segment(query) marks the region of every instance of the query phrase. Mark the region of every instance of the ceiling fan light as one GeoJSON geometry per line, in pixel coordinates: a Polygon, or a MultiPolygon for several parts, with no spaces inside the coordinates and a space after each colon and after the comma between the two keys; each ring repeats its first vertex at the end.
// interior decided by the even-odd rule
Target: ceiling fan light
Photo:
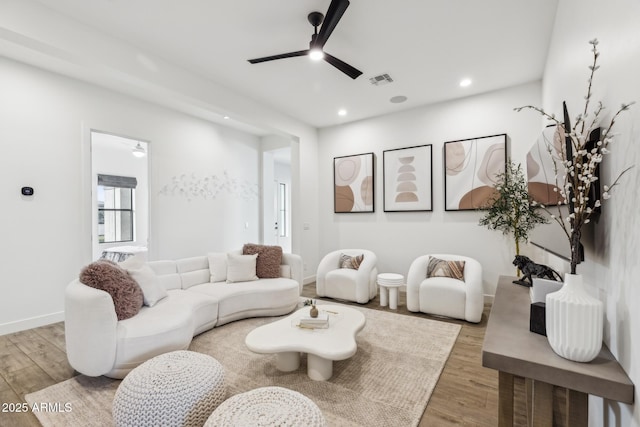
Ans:
{"type": "Polygon", "coordinates": [[[145,150],[141,145],[139,142],[132,150],[133,157],[134,156],[140,158],[145,156],[146,155],[146,151],[145,150]]]}
{"type": "Polygon", "coordinates": [[[319,48],[314,48],[309,51],[309,57],[311,60],[318,61],[323,59],[324,58],[324,54],[322,50],[319,48]]]}

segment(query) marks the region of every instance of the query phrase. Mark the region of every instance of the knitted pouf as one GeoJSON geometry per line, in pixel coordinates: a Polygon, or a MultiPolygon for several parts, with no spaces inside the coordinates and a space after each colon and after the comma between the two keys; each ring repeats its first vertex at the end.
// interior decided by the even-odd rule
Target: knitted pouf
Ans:
{"type": "Polygon", "coordinates": [[[212,412],[226,397],[226,389],[223,366],[215,359],[205,354],[188,351],[175,351],[152,358],[134,369],[126,376],[117,389],[113,403],[112,414],[116,426],[202,426],[212,412]]]}
{"type": "Polygon", "coordinates": [[[318,406],[311,400],[305,396],[295,391],[280,387],[263,387],[233,396],[221,404],[211,415],[205,423],[205,427],[244,427],[248,426],[263,427],[271,426],[308,427],[326,427],[326,422],[318,406]]]}

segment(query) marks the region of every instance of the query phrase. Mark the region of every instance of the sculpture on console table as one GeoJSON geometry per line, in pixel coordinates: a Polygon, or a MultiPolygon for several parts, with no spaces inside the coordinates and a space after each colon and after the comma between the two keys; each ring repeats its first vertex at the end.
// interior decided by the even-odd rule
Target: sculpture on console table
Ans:
{"type": "Polygon", "coordinates": [[[544,278],[552,280],[561,281],[563,280],[559,273],[547,266],[533,262],[530,258],[522,255],[516,255],[513,262],[513,265],[517,266],[522,273],[522,277],[518,280],[513,281],[513,283],[529,287],[533,285],[532,278],[533,275],[538,278],[544,278]]]}

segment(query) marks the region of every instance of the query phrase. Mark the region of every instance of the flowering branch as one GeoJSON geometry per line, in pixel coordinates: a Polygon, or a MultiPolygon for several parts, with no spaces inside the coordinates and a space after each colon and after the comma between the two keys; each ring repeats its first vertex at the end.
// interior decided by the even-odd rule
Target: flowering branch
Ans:
{"type": "MultiPolygon", "coordinates": [[[[572,128],[566,123],[560,122],[553,114],[549,114],[540,108],[529,105],[517,108],[514,110],[532,109],[557,125],[564,139],[568,137],[571,147],[571,153],[567,153],[567,148],[563,144],[556,157],[551,146],[547,146],[548,150],[554,161],[556,184],[554,191],[558,191],[562,199],[558,204],[558,216],[551,214],[547,206],[536,204],[550,215],[562,228],[569,241],[571,249],[571,273],[575,274],[577,265],[581,260],[580,244],[582,227],[590,222],[592,216],[601,205],[601,200],[590,200],[592,189],[598,180],[598,168],[605,155],[610,153],[609,146],[613,139],[612,130],[620,114],[630,108],[635,102],[623,104],[612,117],[608,124],[600,129],[599,136],[597,127],[605,107],[599,101],[590,118],[589,107],[592,95],[592,90],[595,71],[599,69],[598,61],[599,53],[597,49],[598,42],[596,38],[588,43],[592,44],[593,62],[589,67],[590,71],[584,109],[582,113],[576,117],[572,128]],[[570,214],[563,219],[559,206],[563,204],[570,204],[570,214]],[[560,178],[558,172],[558,163],[564,174],[560,178]],[[593,140],[592,135],[596,135],[597,139],[593,140]]],[[[620,179],[631,167],[621,172],[610,186],[603,186],[602,200],[610,199],[612,188],[619,184],[620,179]]]]}

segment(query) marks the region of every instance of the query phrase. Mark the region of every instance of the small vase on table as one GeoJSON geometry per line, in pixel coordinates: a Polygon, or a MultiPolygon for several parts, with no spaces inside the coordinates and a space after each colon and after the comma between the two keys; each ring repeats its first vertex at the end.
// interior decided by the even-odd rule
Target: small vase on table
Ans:
{"type": "Polygon", "coordinates": [[[310,310],[310,317],[313,318],[317,318],[319,313],[319,312],[315,305],[312,305],[311,309],[310,310]]]}

